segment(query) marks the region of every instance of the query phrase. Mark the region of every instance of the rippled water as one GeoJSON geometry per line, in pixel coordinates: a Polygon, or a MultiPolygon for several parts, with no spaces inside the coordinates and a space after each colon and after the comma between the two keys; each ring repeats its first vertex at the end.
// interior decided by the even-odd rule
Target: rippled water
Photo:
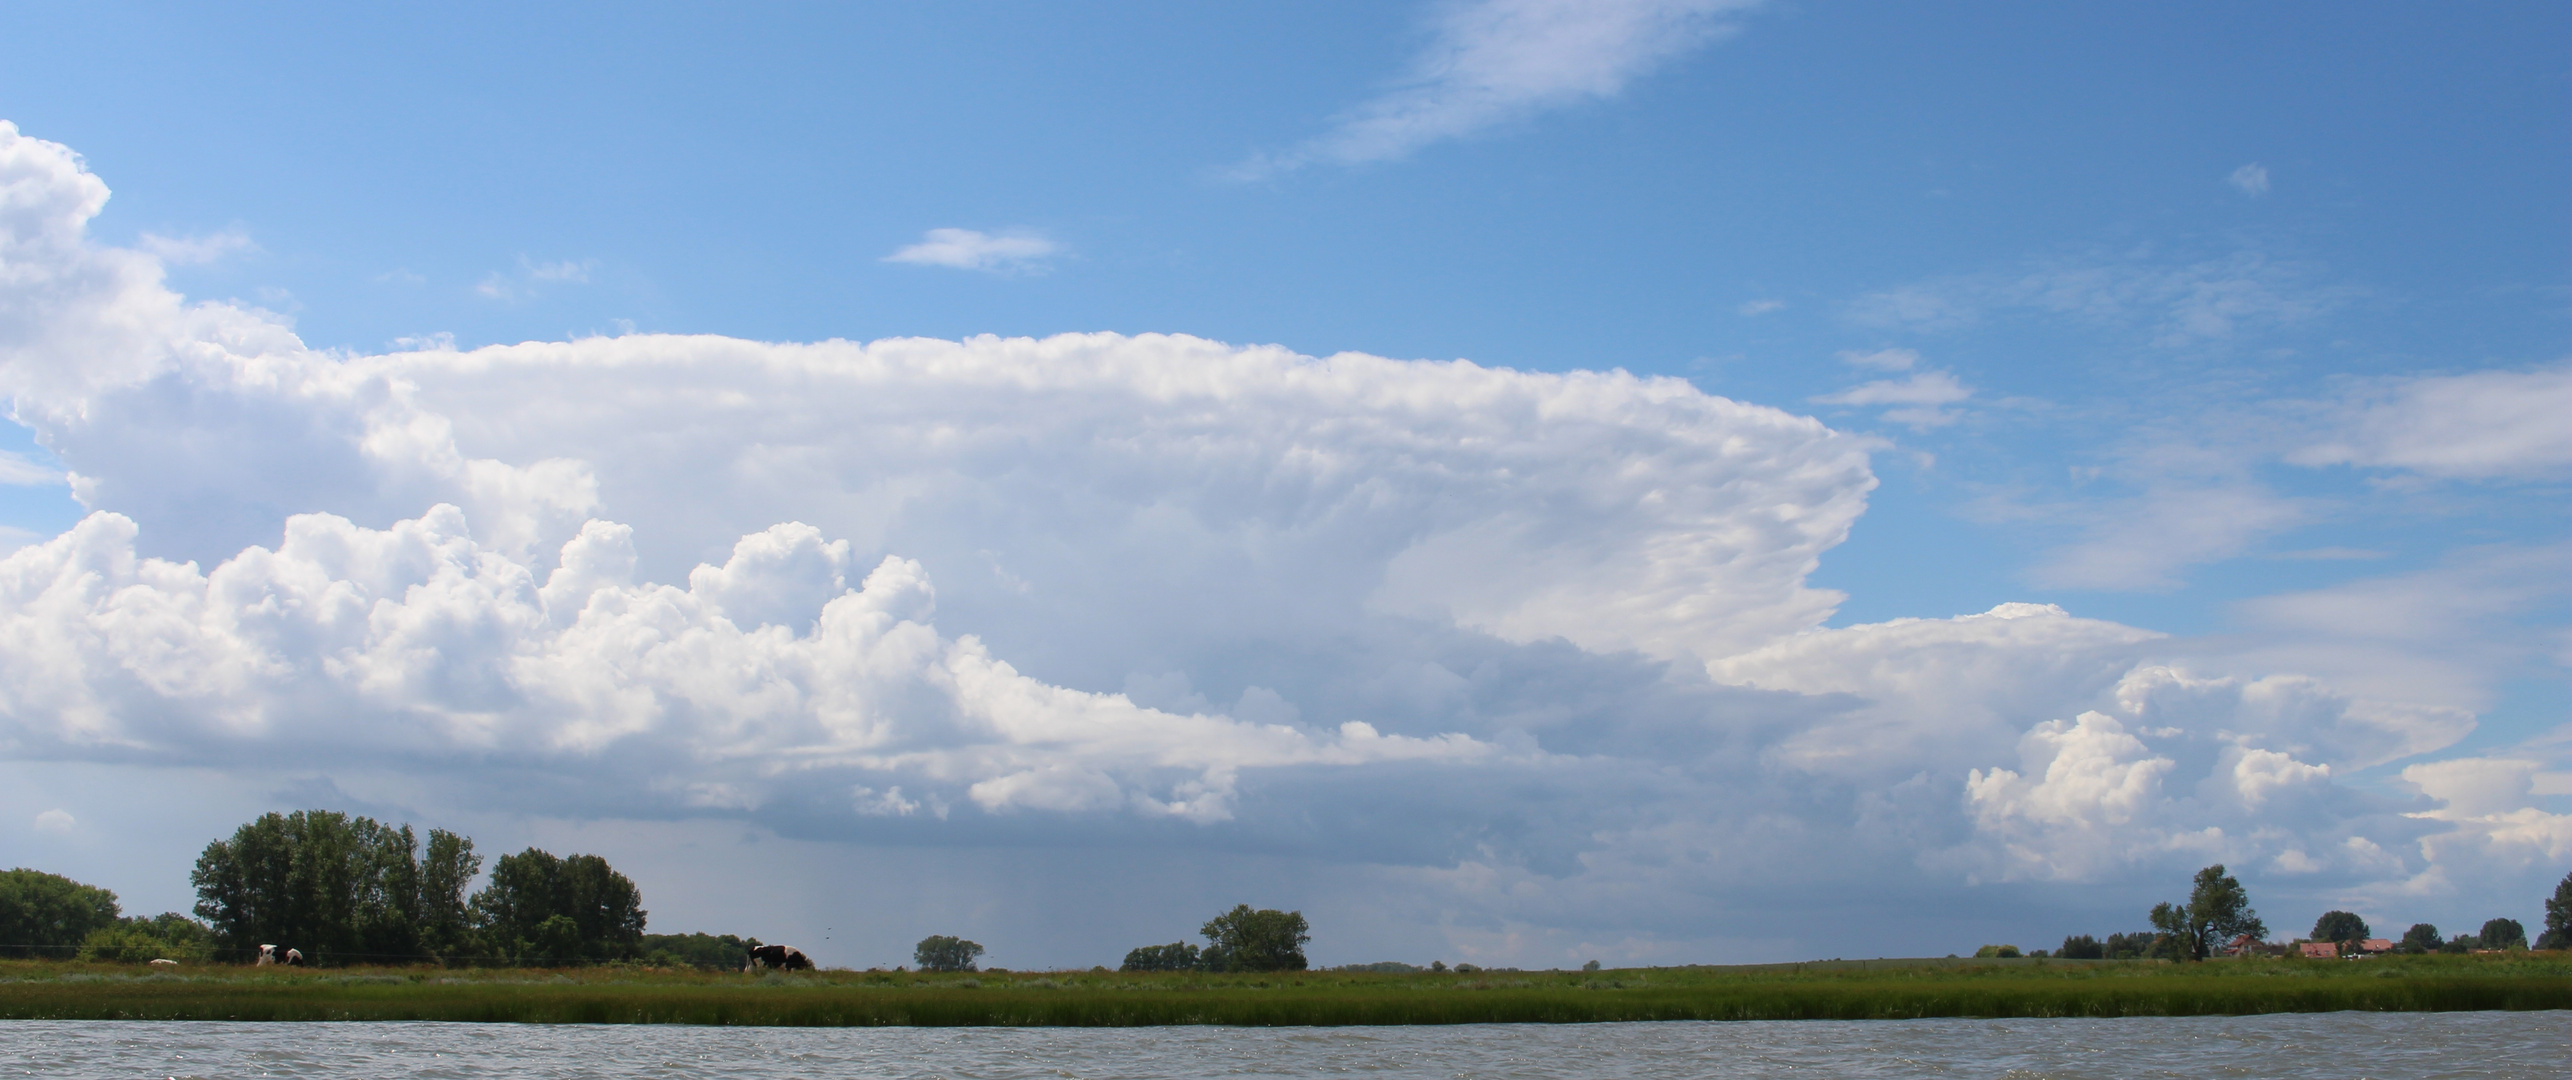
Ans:
{"type": "Polygon", "coordinates": [[[2572,1077],[2572,1012],[2421,1014],[2343,1013],[2250,1017],[1702,1023],[1266,1029],[1190,1027],[1131,1029],[829,1029],[493,1025],[489,1024],[0,1021],[0,1076],[91,1077],[771,1077],[1030,1078],[1355,1077],[1377,1078],[1726,1077],[2264,1077],[2572,1077]]]}

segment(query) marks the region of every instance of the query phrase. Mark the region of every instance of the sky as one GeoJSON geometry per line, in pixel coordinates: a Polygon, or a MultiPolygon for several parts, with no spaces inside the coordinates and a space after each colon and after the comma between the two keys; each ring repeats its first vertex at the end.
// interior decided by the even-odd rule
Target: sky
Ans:
{"type": "Polygon", "coordinates": [[[485,851],[599,852],[641,885],[654,928],[791,940],[833,966],[896,965],[923,935],[962,934],[1013,968],[1105,965],[1241,902],[1306,912],[1314,961],[1560,966],[1943,954],[2135,930],[2203,864],[2227,864],[2281,938],[2342,907],[2379,927],[2529,924],[2572,857],[2572,138],[2572,13],[2551,4],[1875,5],[1704,0],[1187,4],[204,6],[39,1],[10,7],[0,93],[0,566],[0,859],[111,887],[135,913],[188,908],[194,853],[260,812],[321,807],[468,833],[485,851]]]}

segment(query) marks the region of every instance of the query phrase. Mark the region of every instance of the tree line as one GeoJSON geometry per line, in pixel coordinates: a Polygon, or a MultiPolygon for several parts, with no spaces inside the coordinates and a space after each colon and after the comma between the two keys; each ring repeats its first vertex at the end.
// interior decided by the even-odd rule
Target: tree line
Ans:
{"type": "Polygon", "coordinates": [[[191,914],[172,912],[146,918],[124,917],[113,892],[23,867],[0,874],[0,957],[54,956],[98,960],[248,960],[265,944],[293,948],[316,963],[495,963],[556,965],[630,959],[737,968],[755,940],[726,935],[650,935],[639,889],[598,855],[558,856],[535,847],[497,858],[482,889],[466,894],[485,864],[470,838],[436,828],[423,837],[410,828],[328,810],[266,814],[205,847],[189,875],[198,898],[191,914]]]}
{"type": "MultiPolygon", "coordinates": [[[[2334,944],[2340,956],[2353,954],[2375,934],[2361,916],[2337,909],[2320,915],[2309,936],[2280,946],[2265,941],[2269,931],[2249,904],[2247,890],[2219,864],[2198,871],[2188,901],[2159,903],[2149,912],[2150,931],[2110,934],[2104,941],[2087,934],[2067,936],[2053,956],[2072,959],[2137,959],[2202,960],[2225,954],[2246,937],[2251,950],[2282,953],[2307,942],[2334,944]]],[[[2444,937],[2432,923],[2414,923],[2390,951],[2405,953],[2460,953],[2531,948],[2524,926],[2515,919],[2501,917],[2486,921],[2477,933],[2444,937]]],[[[2568,873],[2544,904],[2544,929],[2531,947],[2538,949],[2572,949],[2572,872],[2568,873]]],[[[1983,946],[1977,956],[2002,957],[2021,955],[2014,946],[1983,946]]],[[[2045,950],[2026,955],[2048,956],[2045,950]]]]}

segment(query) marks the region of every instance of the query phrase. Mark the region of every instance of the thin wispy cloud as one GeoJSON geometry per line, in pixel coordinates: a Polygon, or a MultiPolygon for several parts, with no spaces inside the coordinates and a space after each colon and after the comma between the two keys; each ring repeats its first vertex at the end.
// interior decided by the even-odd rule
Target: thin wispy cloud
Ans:
{"type": "Polygon", "coordinates": [[[237,252],[256,251],[258,246],[243,232],[236,229],[201,236],[173,237],[150,233],[141,235],[138,246],[165,264],[186,265],[212,263],[237,252]]]}
{"type": "Polygon", "coordinates": [[[18,453],[0,450],[0,486],[48,486],[66,483],[66,477],[61,470],[37,463],[18,453]]]}
{"type": "Polygon", "coordinates": [[[928,230],[920,241],[884,257],[882,261],[998,273],[1040,272],[1047,268],[1047,260],[1064,253],[1063,245],[1028,230],[994,234],[962,228],[937,228],[928,230]]]}
{"type": "Polygon", "coordinates": [[[1759,6],[1760,0],[1479,0],[1443,6],[1433,20],[1432,39],[1398,87],[1346,114],[1330,132],[1282,155],[1257,157],[1235,170],[1238,177],[1252,178],[1315,163],[1353,164],[1399,158],[1426,144],[1473,133],[1549,109],[1616,96],[1631,82],[1669,61],[1737,31],[1726,18],[1759,6]]]}
{"type": "Polygon", "coordinates": [[[2270,190],[2270,179],[2268,171],[2261,164],[2253,163],[2240,166],[2228,176],[2227,182],[2246,195],[2253,197],[2264,196],[2270,190]]]}
{"type": "Polygon", "coordinates": [[[489,299],[510,302],[535,298],[544,286],[587,284],[598,263],[596,259],[537,261],[520,256],[515,273],[491,271],[474,288],[475,292],[489,299]]]}
{"type": "Polygon", "coordinates": [[[1773,299],[1760,299],[1742,303],[1737,309],[1738,314],[1747,317],[1755,317],[1781,310],[1787,306],[1784,301],[1773,299]]]}

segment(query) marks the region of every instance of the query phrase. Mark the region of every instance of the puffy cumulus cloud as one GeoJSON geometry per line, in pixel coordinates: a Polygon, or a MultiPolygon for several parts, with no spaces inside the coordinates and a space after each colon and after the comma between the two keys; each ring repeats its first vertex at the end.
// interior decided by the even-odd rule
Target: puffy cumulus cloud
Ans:
{"type": "MultiPolygon", "coordinates": [[[[1836,952],[1847,923],[1899,904],[1970,939],[1984,911],[2045,911],[2049,889],[2168,881],[2214,855],[2322,890],[2481,880],[2502,845],[2421,845],[2542,804],[2441,818],[2349,784],[2349,773],[2448,744],[2471,722],[2462,705],[2025,603],[1961,617],[1824,628],[1840,596],[1807,580],[1866,507],[1873,443],[1803,417],[1621,372],[1538,373],[1145,335],[785,344],[657,335],[341,357],[306,349],[279,317],[171,293],[152,255],[91,245],[83,230],[107,195],[67,149],[0,129],[0,392],[61,462],[90,517],[0,560],[0,735],[15,773],[179,766],[225,778],[225,806],[336,801],[392,815],[408,807],[701,838],[719,822],[833,850],[927,852],[962,876],[1043,855],[1114,913],[1142,882],[1185,885],[1172,863],[1222,867],[1223,902],[1307,891],[1383,943],[1434,932],[1493,961],[1836,952]],[[1776,927],[1730,937],[1707,920],[1776,927]]],[[[129,829],[109,808],[46,787],[40,805],[80,813],[82,835],[129,829]]],[[[1054,895],[1024,892],[993,910],[1059,911],[1054,895]]],[[[2273,612],[2284,627],[2324,601],[2286,599],[2273,612]]],[[[1859,366],[1910,371],[1917,357],[1883,352],[1859,366]]],[[[686,860],[638,841],[634,859],[686,860]]],[[[1920,948],[1890,929],[1874,948],[1920,948]]]]}
{"type": "MultiPolygon", "coordinates": [[[[1351,721],[1328,733],[1141,708],[1123,697],[1050,687],[1020,674],[971,637],[945,638],[930,623],[935,593],[916,562],[888,557],[850,589],[846,547],[792,522],[743,538],[723,566],[698,566],[687,588],[633,582],[630,529],[593,520],[564,549],[550,574],[474,543],[458,509],[446,506],[376,531],[325,514],[293,517],[277,549],[253,547],[210,571],[135,555],[133,521],[99,512],[62,536],[0,560],[0,707],[17,753],[157,760],[410,757],[436,761],[593,762],[636,769],[635,781],[697,801],[755,803],[778,774],[816,772],[891,781],[991,810],[1131,810],[1208,821],[1229,817],[1234,777],[1247,768],[1484,758],[1493,748],[1458,735],[1415,740],[1351,721]]],[[[897,783],[880,794],[860,784],[853,804],[859,812],[909,812],[897,783]]]]}
{"type": "Polygon", "coordinates": [[[2438,478],[2503,480],[2558,478],[2572,467],[2572,433],[2561,420],[2572,407],[2572,364],[2560,363],[2524,371],[2488,371],[2410,379],[2376,385],[2331,409],[2324,437],[2288,455],[2292,462],[2316,466],[2340,464],[2402,470],[2438,478]]]}

